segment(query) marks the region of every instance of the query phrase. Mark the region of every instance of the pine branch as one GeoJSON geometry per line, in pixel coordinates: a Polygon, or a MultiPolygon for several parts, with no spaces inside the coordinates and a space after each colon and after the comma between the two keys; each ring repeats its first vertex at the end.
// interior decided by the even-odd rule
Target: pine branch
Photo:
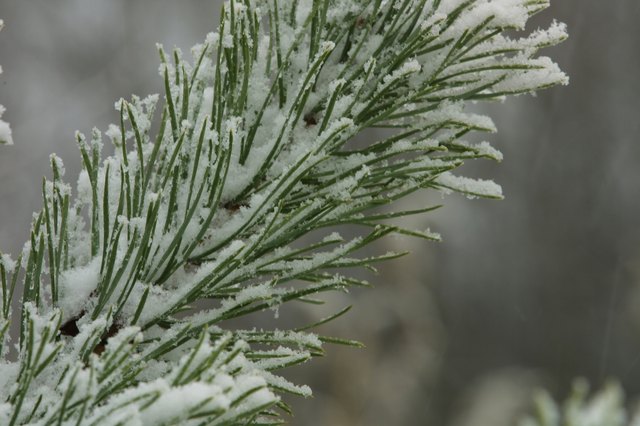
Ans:
{"type": "Polygon", "coordinates": [[[501,161],[501,154],[485,142],[474,146],[461,138],[471,131],[495,132],[491,119],[463,111],[467,101],[492,100],[567,83],[567,77],[547,58],[534,57],[539,49],[562,41],[567,36],[561,23],[514,41],[502,34],[508,29],[522,29],[529,17],[548,6],[544,0],[409,0],[371,1],[297,0],[232,0],[223,4],[220,28],[192,49],[193,63],[186,61],[178,49],[169,54],[158,45],[165,95],[157,113],[159,96],[117,101],[120,125],[111,125],[106,133],[114,149],[105,159],[102,133],[94,129],[90,138],[76,134],[83,165],[75,192],[64,181],[62,160],[51,156],[52,178],[43,182],[43,205],[18,264],[5,255],[0,263],[3,303],[0,338],[6,348],[8,326],[21,315],[10,310],[18,280],[23,284],[19,360],[0,363],[4,383],[14,386],[0,386],[2,424],[74,425],[134,424],[274,424],[288,408],[277,395],[284,392],[307,396],[312,392],[275,375],[277,371],[323,353],[322,343],[359,344],[342,338],[319,336],[306,331],[326,321],[293,331],[230,329],[226,321],[296,301],[314,302],[325,293],[368,284],[350,277],[351,268],[368,267],[404,254],[392,253],[364,258],[357,251],[393,233],[437,241],[437,233],[406,228],[393,219],[431,211],[435,206],[389,212],[383,209],[419,190],[456,191],[471,197],[502,198],[500,187],[492,182],[459,177],[450,173],[468,159],[485,158],[501,161]],[[393,128],[393,135],[358,145],[352,139],[365,129],[393,128]],[[343,224],[357,224],[362,233],[346,240],[332,229],[343,224]],[[212,301],[207,309],[193,310],[195,302],[212,301]],[[301,241],[317,230],[323,238],[301,241]]]}

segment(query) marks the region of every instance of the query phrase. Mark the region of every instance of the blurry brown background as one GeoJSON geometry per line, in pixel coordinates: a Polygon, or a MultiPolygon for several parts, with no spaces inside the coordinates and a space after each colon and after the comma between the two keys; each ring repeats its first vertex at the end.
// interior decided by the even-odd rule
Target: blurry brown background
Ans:
{"type": "MultiPolygon", "coordinates": [[[[422,219],[420,224],[441,232],[446,240],[439,245],[410,240],[388,240],[388,246],[414,250],[412,255],[387,266],[374,278],[376,289],[334,297],[338,307],[355,301],[354,311],[322,331],[365,341],[367,350],[329,348],[327,357],[288,374],[315,387],[315,399],[295,401],[294,425],[369,425],[498,426],[513,424],[513,417],[525,409],[532,389],[543,385],[559,396],[566,394],[574,376],[584,376],[597,386],[609,377],[619,378],[630,395],[640,395],[640,68],[640,3],[636,0],[554,0],[551,8],[531,21],[530,29],[547,25],[555,18],[569,24],[570,40],[548,52],[571,77],[571,85],[485,107],[501,130],[489,140],[506,154],[503,164],[469,164],[465,171],[469,176],[492,177],[503,185],[507,199],[501,202],[445,197],[445,208],[422,219]]],[[[220,1],[184,0],[0,0],[0,16],[7,26],[0,34],[0,60],[5,72],[0,78],[0,102],[8,108],[4,118],[12,124],[16,146],[0,149],[0,248],[16,254],[27,236],[31,213],[38,208],[41,177],[48,172],[48,155],[54,151],[66,160],[68,180],[74,181],[80,165],[73,138],[75,129],[88,133],[93,125],[103,129],[117,118],[112,105],[118,98],[160,92],[155,42],[187,49],[215,27],[220,1]]],[[[436,193],[409,201],[421,205],[443,201],[436,193]]]]}

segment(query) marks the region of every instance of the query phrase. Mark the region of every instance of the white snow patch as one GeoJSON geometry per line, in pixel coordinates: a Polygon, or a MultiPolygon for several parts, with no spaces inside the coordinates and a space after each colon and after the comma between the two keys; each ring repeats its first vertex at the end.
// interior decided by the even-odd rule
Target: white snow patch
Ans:
{"type": "Polygon", "coordinates": [[[63,312],[63,322],[75,316],[80,313],[88,300],[92,292],[96,289],[99,280],[100,258],[94,258],[89,264],[62,272],[59,283],[59,287],[60,295],[58,303],[63,312]]]}
{"type": "Polygon", "coordinates": [[[17,265],[16,261],[13,260],[9,254],[2,254],[0,257],[0,264],[4,267],[7,272],[13,272],[15,269],[17,265]]]}
{"type": "Polygon", "coordinates": [[[464,193],[470,198],[480,197],[497,198],[503,198],[502,190],[501,186],[492,181],[468,178],[454,175],[449,172],[443,172],[435,181],[438,185],[442,187],[445,193],[453,191],[464,193]]]}
{"type": "Polygon", "coordinates": [[[13,145],[12,132],[10,127],[8,123],[2,120],[0,120],[0,144],[13,145]]]}

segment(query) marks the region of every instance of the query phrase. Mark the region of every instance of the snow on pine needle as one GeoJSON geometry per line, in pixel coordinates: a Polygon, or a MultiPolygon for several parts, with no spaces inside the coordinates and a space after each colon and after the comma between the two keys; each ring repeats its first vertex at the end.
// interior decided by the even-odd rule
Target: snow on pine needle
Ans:
{"type": "Polygon", "coordinates": [[[348,307],[321,321],[291,330],[265,329],[258,323],[246,331],[229,327],[226,321],[296,301],[317,302],[323,294],[368,284],[349,275],[349,270],[400,257],[404,253],[386,253],[364,259],[357,251],[392,233],[438,241],[438,234],[401,227],[403,217],[428,212],[438,206],[419,206],[412,210],[394,210],[397,201],[419,190],[454,191],[474,197],[501,198],[500,186],[452,174],[467,159],[486,158],[500,161],[503,156],[486,142],[471,144],[463,139],[470,131],[495,132],[490,118],[464,111],[470,101],[495,100],[567,82],[567,78],[550,59],[535,57],[539,49],[562,41],[567,36],[561,23],[520,38],[506,37],[505,30],[521,30],[529,17],[547,7],[545,0],[294,0],[236,0],[223,3],[219,29],[192,48],[190,62],[180,50],[169,52],[158,45],[165,95],[116,101],[118,120],[104,132],[75,135],[84,167],[74,188],[64,181],[64,165],[54,154],[51,158],[52,177],[42,182],[43,207],[34,220],[29,240],[17,261],[4,254],[0,263],[2,302],[0,330],[3,351],[0,423],[10,425],[272,424],[290,410],[280,394],[311,395],[310,388],[285,381],[277,372],[323,354],[324,342],[359,346],[359,342],[318,335],[309,330],[348,311],[348,307]],[[356,145],[351,140],[364,129],[389,128],[388,136],[356,145]],[[20,321],[16,361],[8,357],[10,323],[20,321]],[[344,238],[334,231],[341,225],[357,225],[362,232],[354,238],[344,238]],[[192,309],[195,302],[210,301],[206,309],[192,309]],[[20,311],[12,311],[12,299],[20,297],[20,311]],[[322,237],[301,242],[311,232],[322,237]]]}

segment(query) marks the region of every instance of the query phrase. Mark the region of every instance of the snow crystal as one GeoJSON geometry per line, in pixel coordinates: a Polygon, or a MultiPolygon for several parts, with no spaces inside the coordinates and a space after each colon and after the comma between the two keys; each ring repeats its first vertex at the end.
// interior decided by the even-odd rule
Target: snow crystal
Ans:
{"type": "Polygon", "coordinates": [[[53,309],[46,318],[38,314],[38,309],[34,303],[30,302],[25,302],[23,306],[26,317],[30,320],[26,323],[30,329],[29,333],[33,338],[33,347],[38,349],[38,356],[30,366],[37,369],[40,364],[56,351],[57,345],[55,342],[55,333],[52,332],[59,326],[61,319],[60,311],[57,309],[53,309]]]}
{"type": "Polygon", "coordinates": [[[544,30],[539,29],[530,34],[527,38],[514,41],[517,46],[528,45],[532,47],[539,47],[556,44],[564,40],[568,37],[567,28],[566,24],[554,20],[549,28],[544,30]]]}
{"type": "Polygon", "coordinates": [[[320,52],[318,53],[322,54],[327,53],[331,51],[335,48],[335,43],[331,41],[325,41],[321,44],[320,48],[320,52]]]}
{"type": "Polygon", "coordinates": [[[445,193],[450,192],[451,190],[464,193],[470,198],[481,197],[498,198],[502,198],[502,190],[501,186],[490,180],[478,180],[454,175],[449,172],[444,172],[434,181],[443,188],[445,193]]]}
{"type": "Polygon", "coordinates": [[[465,14],[466,17],[472,17],[481,21],[478,24],[489,16],[493,16],[492,24],[505,27],[512,26],[519,28],[523,28],[528,18],[528,12],[522,0],[493,0],[489,2],[479,4],[473,11],[475,13],[465,14]]]}
{"type": "Polygon", "coordinates": [[[28,261],[31,249],[32,248],[31,241],[26,241],[24,244],[22,249],[21,264],[20,266],[23,268],[26,268],[28,261]]]}
{"type": "Polygon", "coordinates": [[[466,0],[442,0],[439,7],[438,12],[444,15],[448,15],[449,14],[463,3],[466,0]]]}
{"type": "Polygon", "coordinates": [[[148,204],[155,203],[157,202],[159,198],[159,194],[154,192],[150,192],[146,195],[146,199],[148,204]]]}
{"type": "Polygon", "coordinates": [[[13,145],[12,132],[10,127],[8,123],[2,120],[0,120],[0,144],[13,145]]]}
{"type": "Polygon", "coordinates": [[[343,242],[344,240],[342,236],[337,232],[332,232],[332,233],[328,235],[323,238],[322,242],[343,242]]]}
{"type": "Polygon", "coordinates": [[[237,16],[240,16],[246,13],[247,7],[246,5],[239,2],[235,2],[234,5],[234,11],[237,16]]]}
{"type": "Polygon", "coordinates": [[[189,130],[193,128],[193,123],[190,121],[186,119],[181,121],[180,126],[183,130],[189,130]]]}
{"type": "Polygon", "coordinates": [[[258,371],[259,374],[273,387],[286,390],[291,393],[306,397],[312,396],[312,391],[310,387],[306,385],[298,386],[300,385],[295,385],[290,382],[282,377],[272,374],[267,371],[258,371]]]}
{"type": "Polygon", "coordinates": [[[456,141],[453,145],[457,147],[461,147],[468,148],[469,150],[477,155],[493,159],[499,162],[503,160],[503,154],[488,143],[489,142],[484,141],[478,144],[472,144],[466,141],[456,141]]]}
{"type": "Polygon", "coordinates": [[[333,93],[337,88],[346,84],[346,80],[342,78],[340,79],[330,81],[328,86],[329,92],[329,93],[333,93]]]}
{"type": "Polygon", "coordinates": [[[432,232],[430,228],[428,228],[423,231],[422,232],[423,235],[430,239],[437,241],[441,241],[442,239],[441,234],[433,231],[432,232]]]}
{"type": "Polygon", "coordinates": [[[446,14],[437,12],[439,13],[434,13],[426,20],[421,23],[421,29],[424,30],[430,29],[430,35],[436,34],[440,31],[439,24],[447,18],[446,14]]]}
{"type": "Polygon", "coordinates": [[[111,324],[109,320],[103,316],[93,320],[92,320],[86,316],[75,322],[80,332],[75,336],[73,337],[72,348],[69,352],[70,356],[78,356],[82,350],[86,349],[87,342],[96,337],[104,334],[104,333],[111,324]]]}
{"type": "Polygon", "coordinates": [[[0,264],[4,267],[7,272],[13,272],[15,269],[17,265],[16,261],[13,260],[9,254],[2,254],[0,257],[0,264]]]}
{"type": "Polygon", "coordinates": [[[91,294],[97,287],[99,278],[100,258],[95,258],[87,265],[67,270],[60,275],[59,286],[60,295],[58,303],[64,314],[63,322],[79,314],[88,300],[91,294]]]}
{"type": "Polygon", "coordinates": [[[216,32],[211,32],[207,34],[206,39],[206,43],[211,46],[216,46],[218,43],[220,35],[216,32]]]}
{"type": "Polygon", "coordinates": [[[532,65],[540,67],[539,69],[532,69],[509,75],[509,77],[497,84],[492,89],[493,92],[518,93],[530,92],[545,87],[557,84],[567,85],[570,80],[565,73],[561,71],[557,64],[547,57],[541,57],[531,61],[532,65]]]}
{"type": "Polygon", "coordinates": [[[503,161],[503,153],[491,146],[487,141],[484,141],[479,144],[473,147],[481,154],[494,159],[498,161],[503,161]]]}
{"type": "Polygon", "coordinates": [[[387,86],[396,80],[411,74],[419,72],[421,69],[421,65],[415,58],[404,63],[401,67],[396,70],[391,74],[384,77],[383,80],[382,88],[387,86]]]}
{"type": "Polygon", "coordinates": [[[6,392],[10,390],[16,379],[18,375],[19,367],[19,363],[6,363],[2,362],[0,365],[0,397],[2,397],[2,400],[6,400],[8,396],[6,392]]]}
{"type": "Polygon", "coordinates": [[[133,217],[129,219],[129,224],[131,228],[132,229],[136,229],[141,232],[142,231],[143,231],[146,225],[146,219],[142,217],[133,217]]]}
{"type": "MultiPolygon", "coordinates": [[[[123,99],[125,98],[119,98],[114,104],[114,109],[119,112],[121,112],[122,108],[122,106],[127,102],[123,99]]],[[[128,118],[126,114],[123,117],[125,121],[129,119],[128,118]]]]}
{"type": "Polygon", "coordinates": [[[296,25],[303,25],[305,19],[309,16],[312,11],[312,2],[304,1],[306,2],[298,2],[296,9],[296,25]]]}
{"type": "Polygon", "coordinates": [[[377,65],[377,61],[374,57],[370,57],[365,63],[363,67],[364,69],[364,73],[367,74],[371,72],[376,66],[377,65]]]}
{"type": "Polygon", "coordinates": [[[234,40],[232,36],[233,35],[225,34],[222,40],[222,46],[225,48],[233,48],[234,44],[234,40]]]}
{"type": "Polygon", "coordinates": [[[122,133],[120,127],[112,123],[113,124],[109,124],[107,131],[105,133],[110,139],[113,145],[117,147],[122,145],[122,133]]]}
{"type": "Polygon", "coordinates": [[[318,336],[312,333],[304,333],[300,332],[290,331],[275,330],[273,335],[274,339],[285,342],[290,341],[295,343],[301,346],[308,346],[318,348],[322,348],[322,343],[318,336]]]}
{"type": "Polygon", "coordinates": [[[338,0],[332,7],[328,8],[327,13],[327,23],[334,23],[338,22],[342,24],[348,15],[356,15],[361,13],[361,6],[356,2],[349,0],[338,0]]]}
{"type": "Polygon", "coordinates": [[[203,92],[202,99],[201,113],[210,113],[212,109],[214,97],[214,91],[213,87],[210,86],[205,88],[203,92]]]}
{"type": "Polygon", "coordinates": [[[419,62],[415,59],[408,61],[399,69],[399,73],[403,75],[411,73],[418,72],[421,70],[421,66],[419,62]]]}
{"type": "MultiPolygon", "coordinates": [[[[0,424],[8,424],[10,423],[10,419],[13,413],[13,407],[11,404],[7,403],[4,403],[0,404],[0,424]]],[[[5,399],[9,398],[7,394],[7,398],[3,398],[5,399]]]]}
{"type": "Polygon", "coordinates": [[[338,119],[333,121],[332,121],[330,125],[324,130],[320,137],[322,139],[329,137],[335,133],[344,129],[354,128],[355,126],[354,121],[347,117],[342,117],[338,119]]]}
{"type": "Polygon", "coordinates": [[[112,398],[91,417],[87,419],[88,424],[100,420],[100,424],[122,424],[140,426],[150,426],[160,424],[183,424],[183,420],[202,413],[229,409],[230,401],[222,392],[220,387],[212,384],[197,382],[183,386],[173,387],[164,379],[158,379],[149,383],[142,383],[135,387],[128,389],[112,398]],[[102,417],[107,413],[108,417],[102,417]]]}
{"type": "MultiPolygon", "coordinates": [[[[262,377],[245,375],[236,378],[236,384],[230,393],[234,398],[245,394],[249,391],[257,388],[266,387],[266,382],[262,377]]],[[[274,397],[268,390],[267,393],[263,393],[260,395],[256,395],[261,392],[252,393],[251,401],[259,405],[273,401],[274,397]]]]}
{"type": "Polygon", "coordinates": [[[53,162],[58,172],[63,177],[65,173],[65,169],[64,164],[62,159],[54,153],[49,156],[51,162],[53,162]]]}
{"type": "Polygon", "coordinates": [[[119,330],[117,334],[109,338],[107,342],[107,350],[112,349],[116,350],[121,347],[126,343],[132,340],[136,343],[141,342],[143,337],[139,327],[135,326],[130,326],[119,330]]]}
{"type": "Polygon", "coordinates": [[[78,198],[87,203],[91,200],[92,194],[92,190],[91,181],[88,172],[84,168],[78,176],[77,187],[78,198]]]}
{"type": "Polygon", "coordinates": [[[217,374],[214,379],[213,384],[214,384],[226,390],[230,389],[234,384],[233,377],[232,377],[227,374],[221,373],[222,374],[217,374]]]}
{"type": "MultiPolygon", "coordinates": [[[[172,301],[177,300],[185,294],[186,290],[188,290],[187,286],[179,292],[170,292],[159,286],[152,286],[149,287],[150,291],[149,291],[145,305],[139,320],[139,324],[144,324],[164,312],[170,306],[172,301]]],[[[134,311],[131,309],[125,313],[131,315],[134,311]]],[[[139,304],[136,303],[131,303],[131,305],[135,304],[136,309],[139,304]]],[[[142,292],[138,289],[134,290],[140,293],[141,296],[142,292]]],[[[136,287],[141,287],[140,285],[136,285],[136,287]]]]}
{"type": "Polygon", "coordinates": [[[240,306],[252,301],[267,299],[271,297],[274,291],[273,287],[267,283],[248,287],[238,292],[236,296],[232,298],[226,299],[222,302],[222,307],[223,311],[227,311],[231,310],[237,306],[240,306]]]}
{"type": "Polygon", "coordinates": [[[421,114],[424,124],[437,125],[448,123],[464,126],[493,133],[497,130],[493,121],[490,117],[482,115],[463,112],[464,107],[464,103],[460,102],[443,102],[437,110],[431,111],[421,114]]]}
{"type": "Polygon", "coordinates": [[[228,409],[230,402],[227,397],[223,395],[221,389],[214,385],[196,382],[180,387],[165,390],[161,396],[148,408],[144,410],[143,425],[154,425],[163,424],[169,419],[185,419],[190,416],[192,411],[212,411],[216,409],[228,409]]]}

